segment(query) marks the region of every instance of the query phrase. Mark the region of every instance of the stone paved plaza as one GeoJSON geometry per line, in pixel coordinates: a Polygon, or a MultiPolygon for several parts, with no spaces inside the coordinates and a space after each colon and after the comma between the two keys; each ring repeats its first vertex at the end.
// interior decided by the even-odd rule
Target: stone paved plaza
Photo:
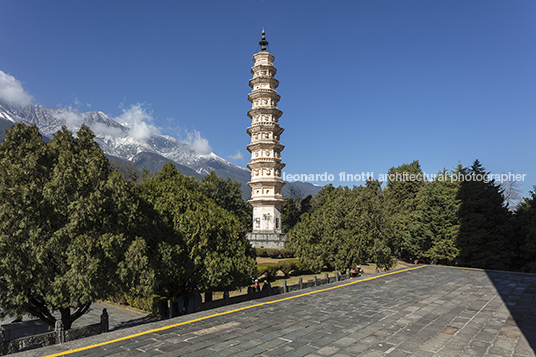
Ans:
{"type": "Polygon", "coordinates": [[[536,342],[536,275],[449,268],[433,266],[424,266],[411,270],[401,270],[375,276],[370,276],[252,301],[203,312],[110,332],[106,334],[17,354],[13,356],[43,356],[58,353],[72,356],[281,356],[535,356],[536,342]]]}

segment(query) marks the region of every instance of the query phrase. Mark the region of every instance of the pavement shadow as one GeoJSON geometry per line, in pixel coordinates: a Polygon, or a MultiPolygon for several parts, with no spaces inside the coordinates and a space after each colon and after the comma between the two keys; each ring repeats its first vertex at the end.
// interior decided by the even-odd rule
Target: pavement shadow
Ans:
{"type": "Polygon", "coordinates": [[[149,323],[155,322],[160,320],[159,318],[151,316],[146,316],[126,321],[124,321],[114,326],[110,329],[111,331],[137,326],[149,323]]]}
{"type": "Polygon", "coordinates": [[[536,354],[536,274],[521,273],[498,271],[486,271],[489,278],[493,283],[496,289],[506,306],[509,310],[511,315],[507,320],[504,326],[506,331],[500,332],[510,338],[517,338],[514,334],[509,335],[508,326],[516,326],[520,329],[531,348],[536,354]]]}

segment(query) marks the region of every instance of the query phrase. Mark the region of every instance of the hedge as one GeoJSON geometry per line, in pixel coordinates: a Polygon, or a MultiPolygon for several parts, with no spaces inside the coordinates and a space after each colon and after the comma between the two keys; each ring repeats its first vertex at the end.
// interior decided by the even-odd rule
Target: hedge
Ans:
{"type": "Polygon", "coordinates": [[[276,259],[288,258],[292,258],[293,256],[288,249],[272,249],[260,248],[256,248],[256,251],[257,257],[268,257],[276,259]]]}
{"type": "Polygon", "coordinates": [[[300,264],[297,258],[292,260],[283,261],[271,263],[261,263],[257,264],[257,277],[261,277],[264,275],[267,280],[271,281],[275,280],[275,277],[278,271],[281,271],[287,278],[292,271],[300,271],[300,264]]]}
{"type": "Polygon", "coordinates": [[[158,295],[142,296],[131,296],[125,293],[119,294],[109,298],[109,300],[115,303],[120,305],[129,306],[135,309],[143,311],[149,313],[153,315],[159,315],[159,303],[162,299],[167,300],[167,299],[158,295]]]}

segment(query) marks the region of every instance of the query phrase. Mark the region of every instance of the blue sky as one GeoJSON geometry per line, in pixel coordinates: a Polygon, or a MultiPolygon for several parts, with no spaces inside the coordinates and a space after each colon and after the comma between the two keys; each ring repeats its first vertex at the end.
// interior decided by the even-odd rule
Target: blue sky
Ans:
{"type": "Polygon", "coordinates": [[[98,110],[117,118],[132,108],[142,108],[150,125],[155,126],[163,133],[184,139],[193,134],[206,140],[215,153],[242,167],[247,164],[249,136],[244,132],[250,123],[247,115],[251,57],[257,50],[263,26],[278,70],[281,117],[280,124],[285,130],[281,138],[286,147],[282,154],[286,174],[334,174],[334,185],[339,185],[338,173],[373,172],[376,179],[391,167],[419,160],[424,171],[431,174],[444,168],[451,169],[459,163],[469,167],[477,157],[487,170],[498,174],[511,171],[526,175],[521,187],[524,197],[536,182],[534,134],[536,130],[536,1],[475,0],[459,1],[430,0],[282,1],[50,1],[0,0],[0,70],[19,81],[34,103],[52,107],[66,107],[81,111],[98,110]]]}

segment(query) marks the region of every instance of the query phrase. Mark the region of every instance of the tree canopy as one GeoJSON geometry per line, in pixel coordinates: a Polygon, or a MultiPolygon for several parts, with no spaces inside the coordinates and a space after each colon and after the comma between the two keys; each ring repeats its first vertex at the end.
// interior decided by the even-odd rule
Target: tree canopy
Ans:
{"type": "Polygon", "coordinates": [[[499,269],[508,269],[512,259],[512,252],[508,247],[510,239],[508,226],[510,218],[510,213],[504,204],[504,200],[500,186],[492,180],[476,179],[480,177],[484,177],[488,174],[477,159],[470,168],[458,167],[457,172],[459,177],[465,177],[460,182],[457,198],[461,201],[458,213],[460,221],[460,226],[457,238],[457,245],[460,250],[458,260],[459,265],[482,268],[499,269]]]}
{"type": "Polygon", "coordinates": [[[17,315],[28,313],[40,318],[51,325],[55,324],[54,311],[60,311],[64,328],[69,329],[74,321],[88,310],[94,300],[107,298],[121,292],[137,295],[155,293],[172,298],[198,291],[232,289],[247,285],[255,271],[254,251],[245,237],[244,221],[248,218],[248,208],[242,198],[239,185],[231,180],[220,179],[212,173],[199,183],[178,173],[172,163],[166,164],[157,175],[144,172],[142,185],[138,187],[133,180],[126,180],[112,167],[102,151],[93,140],[95,135],[84,124],[75,137],[64,127],[47,143],[43,142],[36,126],[17,124],[7,132],[4,142],[0,146],[0,291],[0,307],[4,314],[17,315]]]}
{"type": "Polygon", "coordinates": [[[518,205],[512,220],[513,231],[516,238],[512,241],[517,242],[514,260],[514,269],[532,273],[536,273],[536,186],[533,186],[533,190],[529,191],[529,197],[525,198],[518,205]]]}
{"type": "Polygon", "coordinates": [[[412,236],[410,227],[417,209],[418,197],[422,190],[425,184],[424,176],[420,164],[417,160],[409,164],[404,164],[400,166],[390,168],[388,172],[388,179],[387,186],[385,190],[385,203],[384,208],[394,221],[394,239],[393,246],[396,247],[397,253],[400,258],[415,258],[407,255],[409,252],[407,248],[411,247],[412,236]],[[411,179],[412,175],[414,179],[411,179]]]}
{"type": "Polygon", "coordinates": [[[509,201],[504,190],[507,185],[496,183],[477,159],[470,167],[464,167],[460,164],[452,170],[444,170],[430,178],[424,175],[418,161],[391,168],[388,174],[387,187],[383,190],[378,182],[370,181],[365,185],[351,189],[327,185],[309,202],[307,211],[299,214],[295,200],[289,200],[283,218],[296,223],[289,231],[287,237],[288,246],[310,270],[318,271],[325,266],[343,271],[354,264],[371,262],[387,268],[391,266],[394,258],[406,260],[492,269],[518,270],[536,273],[536,188],[512,211],[508,210],[509,201]]]}
{"type": "Polygon", "coordinates": [[[160,293],[173,297],[190,295],[193,291],[202,291],[218,289],[226,289],[231,290],[248,284],[255,270],[255,253],[246,239],[243,227],[236,215],[222,208],[213,200],[201,193],[194,178],[181,175],[171,163],[167,163],[156,176],[145,181],[141,187],[142,195],[154,208],[173,232],[172,239],[167,241],[165,246],[161,247],[162,261],[172,266],[159,270],[169,272],[166,278],[156,282],[160,293]],[[180,260],[172,259],[174,253],[180,260]]]}
{"type": "Polygon", "coordinates": [[[251,230],[252,222],[252,208],[243,198],[240,182],[234,180],[229,177],[226,180],[217,176],[213,169],[209,174],[203,177],[198,184],[198,189],[202,194],[211,199],[219,206],[229,212],[234,213],[247,231],[251,230]]]}
{"type": "MultiPolygon", "coordinates": [[[[36,126],[18,124],[8,130],[0,148],[0,303],[1,313],[13,315],[29,313],[54,326],[54,311],[59,311],[65,328],[69,329],[74,321],[88,310],[91,302],[122,292],[133,294],[157,294],[171,298],[186,297],[197,291],[232,290],[247,285],[255,274],[255,252],[245,237],[245,232],[251,225],[251,209],[242,198],[239,182],[219,178],[213,171],[198,183],[195,178],[182,176],[170,162],[157,173],[143,172],[141,185],[137,186],[134,179],[126,180],[113,168],[94,140],[94,135],[84,124],[74,137],[64,126],[45,144],[36,126]]],[[[387,187],[382,189],[381,182],[370,180],[363,186],[348,188],[326,186],[313,197],[286,199],[282,212],[288,247],[308,269],[318,272],[325,266],[343,271],[355,264],[376,263],[378,267],[390,269],[399,258],[494,269],[511,269],[536,272],[536,188],[513,212],[509,211],[500,185],[485,178],[488,174],[477,159],[470,168],[459,165],[452,171],[443,170],[437,177],[457,176],[455,179],[425,181],[418,161],[390,169],[387,187]],[[407,175],[421,176],[420,180],[410,180],[407,175]]]]}
{"type": "Polygon", "coordinates": [[[325,266],[331,267],[342,271],[357,263],[374,262],[380,267],[391,268],[394,262],[391,244],[393,237],[393,223],[382,209],[383,196],[379,181],[368,181],[366,187],[360,186],[352,189],[342,188],[329,189],[321,193],[324,203],[311,213],[305,213],[287,236],[288,247],[300,258],[308,269],[318,272],[325,266]]]}
{"type": "Polygon", "coordinates": [[[460,229],[459,214],[460,201],[457,197],[460,182],[448,180],[449,172],[444,170],[436,175],[441,178],[427,183],[417,198],[417,204],[408,227],[409,236],[404,242],[402,248],[417,260],[430,262],[434,261],[443,264],[454,264],[457,260],[459,252],[456,242],[460,229]]]}
{"type": "Polygon", "coordinates": [[[7,131],[4,142],[0,146],[0,291],[0,305],[4,313],[19,315],[28,312],[52,325],[56,322],[52,312],[59,309],[64,327],[68,330],[74,320],[87,311],[92,301],[109,296],[123,287],[120,272],[125,254],[136,237],[139,218],[138,204],[131,187],[110,166],[101,149],[93,141],[94,136],[84,124],[75,138],[65,127],[53,136],[49,143],[44,143],[36,127],[18,124],[7,131]]]}

